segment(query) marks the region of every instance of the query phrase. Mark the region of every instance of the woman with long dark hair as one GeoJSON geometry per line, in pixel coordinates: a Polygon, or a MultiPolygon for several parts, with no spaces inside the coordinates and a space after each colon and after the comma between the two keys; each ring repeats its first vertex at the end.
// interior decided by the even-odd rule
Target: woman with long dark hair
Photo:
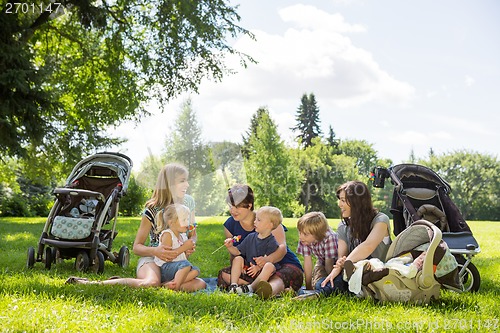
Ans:
{"type": "Polygon", "coordinates": [[[347,291],[347,284],[342,278],[342,271],[346,260],[355,263],[361,260],[372,258],[377,258],[384,261],[386,254],[391,243],[389,218],[386,214],[379,212],[373,206],[370,193],[367,185],[359,181],[350,181],[339,186],[336,192],[341,213],[341,221],[337,229],[338,237],[338,251],[339,259],[331,272],[322,284],[323,288],[330,283],[331,287],[336,291],[347,291]]]}

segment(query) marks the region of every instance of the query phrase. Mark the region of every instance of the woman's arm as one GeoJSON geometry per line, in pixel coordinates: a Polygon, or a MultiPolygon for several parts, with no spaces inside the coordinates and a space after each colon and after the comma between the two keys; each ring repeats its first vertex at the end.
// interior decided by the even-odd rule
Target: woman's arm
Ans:
{"type": "MultiPolygon", "coordinates": [[[[186,240],[182,245],[177,248],[172,250],[172,251],[176,253],[178,255],[176,257],[182,253],[189,251],[187,250],[192,250],[194,247],[194,242],[190,239],[186,240]]],[[[172,242],[173,244],[172,236],[169,232],[164,232],[160,240],[160,244],[168,248],[172,248],[172,242]]],[[[186,252],[186,256],[190,256],[187,254],[186,252]]]]}
{"type": "Polygon", "coordinates": [[[225,227],[224,226],[224,231],[226,239],[229,238],[231,238],[235,235],[231,235],[233,234],[225,227]]]}
{"type": "Polygon", "coordinates": [[[366,240],[358,245],[346,258],[354,263],[368,258],[382,241],[385,237],[389,235],[388,230],[387,224],[383,222],[375,223],[366,240]]]}
{"type": "Polygon", "coordinates": [[[163,245],[159,245],[158,247],[152,247],[144,245],[149,236],[149,231],[150,233],[152,227],[151,223],[147,217],[143,216],[133,244],[133,253],[137,255],[142,257],[151,256],[156,256],[161,259],[165,261],[170,261],[177,256],[174,251],[167,247],[163,245]]]}

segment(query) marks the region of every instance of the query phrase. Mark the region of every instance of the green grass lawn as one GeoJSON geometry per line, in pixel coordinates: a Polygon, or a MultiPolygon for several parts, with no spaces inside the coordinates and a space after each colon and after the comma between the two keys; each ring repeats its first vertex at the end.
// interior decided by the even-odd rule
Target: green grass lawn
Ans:
{"type": "MultiPolygon", "coordinates": [[[[493,332],[500,331],[500,309],[498,301],[500,294],[500,250],[498,243],[500,232],[500,222],[468,222],[483,251],[472,260],[479,270],[482,281],[480,290],[476,293],[459,294],[443,290],[441,299],[428,305],[386,304],[344,296],[340,296],[305,302],[291,301],[291,295],[265,301],[251,297],[241,297],[220,292],[191,294],[177,293],[160,288],[137,289],[121,286],[65,285],[64,281],[71,275],[85,276],[93,279],[102,279],[115,275],[134,277],[137,257],[132,254],[129,268],[123,269],[107,260],[103,276],[75,272],[73,259],[54,265],[47,271],[42,263],[36,263],[34,269],[28,270],[26,266],[26,253],[29,246],[36,248],[45,222],[45,218],[1,218],[0,226],[0,332],[89,332],[97,330],[116,332],[223,332],[227,331],[262,332],[374,331],[415,332],[470,331],[493,332]]],[[[197,217],[199,222],[197,251],[191,258],[192,262],[201,268],[201,277],[215,277],[219,269],[228,264],[228,254],[224,248],[212,255],[212,251],[223,243],[222,223],[225,217],[207,218],[197,217]]],[[[119,218],[117,235],[113,248],[116,252],[124,244],[131,249],[140,218],[119,218]]],[[[298,236],[295,227],[296,219],[286,219],[285,224],[289,229],[287,239],[292,251],[296,249],[298,236]]],[[[331,220],[331,224],[334,228],[339,220],[331,220]]]]}

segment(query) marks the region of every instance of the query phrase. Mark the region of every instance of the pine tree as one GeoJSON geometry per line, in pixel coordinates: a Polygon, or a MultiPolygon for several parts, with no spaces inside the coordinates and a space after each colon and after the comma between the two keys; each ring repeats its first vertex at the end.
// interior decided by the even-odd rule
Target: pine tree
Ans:
{"type": "Polygon", "coordinates": [[[248,137],[249,157],[245,161],[245,169],[249,185],[257,192],[255,206],[271,205],[278,207],[282,210],[284,216],[290,216],[293,212],[293,206],[301,189],[302,172],[297,164],[292,162],[292,158],[278,132],[277,127],[266,109],[259,109],[258,121],[255,126],[256,131],[248,137]]]}
{"type": "Polygon", "coordinates": [[[262,117],[267,114],[267,116],[269,112],[266,107],[261,107],[255,112],[257,113],[253,114],[250,122],[250,127],[248,131],[246,132],[246,136],[242,135],[243,143],[241,147],[241,151],[244,158],[248,158],[251,150],[249,142],[252,136],[256,136],[257,134],[258,125],[262,117]]]}
{"type": "Polygon", "coordinates": [[[184,164],[188,169],[190,173],[190,177],[194,177],[212,172],[213,166],[210,160],[209,148],[204,144],[201,138],[201,128],[198,122],[196,114],[193,108],[191,99],[189,98],[182,104],[180,112],[174,126],[173,133],[166,139],[165,150],[165,156],[167,161],[175,161],[184,164]]]}
{"type": "Polygon", "coordinates": [[[329,133],[327,139],[329,146],[333,148],[335,153],[339,153],[338,148],[339,148],[340,140],[336,138],[336,135],[334,131],[332,126],[330,124],[329,129],[329,133]]]}
{"type": "Polygon", "coordinates": [[[204,143],[201,137],[202,131],[192,104],[191,99],[187,99],[181,106],[181,110],[175,122],[174,131],[166,140],[166,151],[165,156],[167,162],[178,162],[186,166],[189,171],[189,191],[194,197],[197,203],[196,210],[197,214],[206,215],[220,214],[225,207],[225,192],[228,189],[223,180],[218,178],[214,165],[211,148],[208,144],[204,143]]]}
{"type": "Polygon", "coordinates": [[[314,138],[320,136],[321,133],[319,115],[319,109],[317,105],[315,97],[312,92],[308,97],[307,94],[304,94],[301,99],[301,104],[297,110],[296,119],[297,125],[291,129],[294,131],[298,131],[299,133],[296,138],[297,138],[303,148],[310,147],[314,138]]]}

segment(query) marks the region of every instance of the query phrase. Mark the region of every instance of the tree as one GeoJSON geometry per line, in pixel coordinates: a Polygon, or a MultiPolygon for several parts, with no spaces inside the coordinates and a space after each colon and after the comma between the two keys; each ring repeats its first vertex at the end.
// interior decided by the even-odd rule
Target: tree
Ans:
{"type": "Polygon", "coordinates": [[[464,150],[459,150],[447,154],[437,155],[433,155],[428,161],[422,160],[420,163],[429,167],[449,183],[452,189],[450,196],[460,209],[462,214],[465,219],[492,219],[496,220],[500,219],[500,211],[498,204],[500,197],[498,190],[500,188],[498,175],[500,172],[500,164],[496,157],[468,151],[464,150]]]}
{"type": "Polygon", "coordinates": [[[299,132],[297,138],[299,142],[304,148],[308,147],[312,145],[312,140],[317,137],[321,134],[321,130],[319,126],[320,121],[319,118],[319,111],[314,94],[310,93],[308,97],[307,94],[304,94],[301,99],[301,105],[297,108],[296,121],[297,125],[291,129],[299,132]]]}
{"type": "MultiPolygon", "coordinates": [[[[388,179],[385,183],[384,188],[379,188],[371,187],[372,199],[373,205],[380,211],[385,213],[391,217],[390,209],[392,204],[392,198],[394,186],[388,179]]],[[[378,159],[376,166],[384,167],[387,168],[394,164],[391,159],[378,159]]]]}
{"type": "Polygon", "coordinates": [[[257,207],[265,205],[270,205],[275,206],[281,209],[284,216],[292,216],[295,210],[300,209],[300,207],[296,207],[296,199],[300,192],[303,175],[297,164],[292,161],[291,157],[286,148],[277,131],[277,126],[271,118],[268,111],[264,109],[259,109],[260,115],[258,123],[256,127],[256,132],[249,137],[249,157],[245,162],[245,166],[248,182],[254,190],[256,194],[256,198],[255,203],[257,207]]]}
{"type": "Polygon", "coordinates": [[[340,140],[336,138],[336,135],[331,125],[329,125],[329,133],[327,139],[328,144],[333,148],[335,153],[339,153],[338,149],[340,142],[340,140]]]}
{"type": "Polygon", "coordinates": [[[177,162],[181,163],[187,167],[189,171],[189,175],[190,193],[197,199],[204,199],[202,200],[197,200],[197,206],[196,210],[197,214],[208,215],[219,214],[224,210],[225,204],[224,200],[227,189],[226,185],[224,185],[223,178],[218,176],[214,164],[213,154],[210,145],[204,143],[201,137],[202,130],[198,122],[196,114],[193,108],[191,100],[187,99],[181,106],[181,110],[176,119],[172,134],[168,136],[165,142],[165,152],[164,159],[167,162],[177,162]]]}
{"type": "Polygon", "coordinates": [[[2,32],[0,39],[0,156],[16,156],[36,162],[40,155],[46,155],[54,163],[64,163],[68,166],[74,165],[84,155],[118,143],[119,139],[110,137],[106,130],[126,120],[138,120],[149,113],[144,108],[145,103],[155,97],[162,105],[184,91],[196,91],[201,80],[208,76],[218,81],[232,70],[225,65],[225,58],[232,54],[240,59],[243,66],[254,59],[234,49],[225,39],[243,35],[254,37],[250,32],[236,24],[240,19],[235,8],[223,0],[175,1],[170,0],[138,1],[115,1],[63,0],[58,12],[50,12],[46,8],[56,9],[56,4],[47,0],[40,1],[41,11],[12,11],[13,1],[0,0],[0,28],[2,32]]]}
{"type": "Polygon", "coordinates": [[[210,154],[209,147],[203,143],[201,136],[202,130],[198,122],[196,114],[193,108],[191,99],[189,98],[182,103],[180,112],[175,121],[173,130],[170,136],[167,136],[165,143],[165,161],[176,161],[183,164],[188,168],[191,177],[195,177],[214,172],[210,154]]]}
{"type": "Polygon", "coordinates": [[[305,173],[302,185],[302,190],[299,197],[299,202],[305,207],[305,211],[322,211],[327,217],[338,217],[338,212],[336,193],[338,186],[348,180],[359,179],[357,167],[353,167],[356,163],[356,158],[349,156],[336,154],[335,150],[327,143],[322,142],[320,137],[313,139],[312,145],[304,149],[295,149],[295,161],[305,173]]]}
{"type": "Polygon", "coordinates": [[[139,216],[147,200],[151,197],[151,193],[149,189],[141,186],[138,183],[134,175],[132,175],[129,180],[128,187],[126,195],[121,198],[120,205],[120,213],[124,216],[139,216]]]}
{"type": "Polygon", "coordinates": [[[263,116],[268,115],[268,111],[266,107],[260,107],[252,116],[250,122],[250,127],[246,134],[247,135],[242,135],[243,144],[242,145],[241,150],[244,158],[248,158],[251,152],[250,138],[257,135],[258,125],[261,120],[263,116]]]}
{"type": "Polygon", "coordinates": [[[222,175],[227,188],[229,188],[234,183],[242,183],[246,182],[246,177],[242,175],[243,163],[241,148],[239,144],[227,141],[215,142],[210,143],[213,162],[215,167],[221,170],[222,175]]]}
{"type": "Polygon", "coordinates": [[[370,173],[377,163],[377,152],[374,150],[373,145],[364,140],[344,140],[339,144],[339,149],[343,155],[351,156],[356,158],[356,165],[359,171],[360,175],[368,177],[370,173]]]}

